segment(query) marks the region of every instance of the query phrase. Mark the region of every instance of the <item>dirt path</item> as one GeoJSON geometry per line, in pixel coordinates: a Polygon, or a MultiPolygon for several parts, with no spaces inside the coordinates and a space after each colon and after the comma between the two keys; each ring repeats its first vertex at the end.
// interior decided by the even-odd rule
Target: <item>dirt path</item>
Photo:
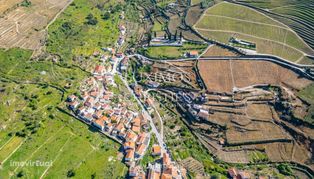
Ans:
{"type": "MultiPolygon", "coordinates": [[[[68,143],[70,140],[71,138],[72,140],[72,136],[69,138],[68,139],[60,149],[54,160],[53,159],[52,164],[58,159],[62,152],[64,148],[68,143]]],[[[53,165],[50,165],[43,173],[40,178],[41,179],[46,175],[49,170],[53,165]]]]}
{"type": "MultiPolygon", "coordinates": [[[[64,127],[64,126],[60,128],[55,134],[51,136],[41,145],[35,150],[31,153],[31,154],[27,159],[22,162],[24,162],[28,161],[31,157],[32,158],[33,155],[38,151],[46,144],[60,132],[64,127]]],[[[16,167],[18,168],[15,168],[14,172],[16,172],[16,170],[20,167],[16,167]]]]}
{"type": "Polygon", "coordinates": [[[6,158],[3,160],[2,165],[16,152],[22,145],[22,143],[23,145],[26,140],[27,139],[25,139],[18,145],[20,146],[16,147],[14,151],[10,153],[10,155],[6,158]]]}

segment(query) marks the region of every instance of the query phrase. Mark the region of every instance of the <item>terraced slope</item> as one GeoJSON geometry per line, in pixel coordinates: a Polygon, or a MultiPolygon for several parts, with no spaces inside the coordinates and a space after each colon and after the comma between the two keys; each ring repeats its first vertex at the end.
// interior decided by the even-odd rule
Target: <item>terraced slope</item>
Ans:
{"type": "Polygon", "coordinates": [[[259,12],[244,6],[224,2],[216,5],[208,9],[194,27],[199,32],[204,36],[210,39],[217,40],[224,43],[228,43],[231,37],[235,37],[244,40],[256,43],[258,53],[275,55],[297,63],[299,63],[304,59],[306,55],[313,55],[314,51],[293,31],[285,25],[259,12]]]}
{"type": "Polygon", "coordinates": [[[241,0],[237,2],[247,5],[261,9],[260,11],[267,10],[263,12],[279,20],[290,27],[300,35],[304,40],[306,42],[314,49],[314,40],[313,36],[314,32],[314,1],[310,0],[301,0],[297,1],[293,0],[241,0]]]}

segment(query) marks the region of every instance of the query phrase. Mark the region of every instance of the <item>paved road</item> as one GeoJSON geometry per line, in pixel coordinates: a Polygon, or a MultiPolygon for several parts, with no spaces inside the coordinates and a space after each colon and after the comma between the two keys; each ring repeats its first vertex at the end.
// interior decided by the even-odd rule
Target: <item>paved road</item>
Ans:
{"type": "Polygon", "coordinates": [[[145,108],[141,102],[137,97],[134,92],[129,86],[127,82],[120,73],[118,73],[123,82],[129,91],[133,96],[136,100],[137,102],[140,106],[142,110],[143,115],[148,119],[153,133],[154,133],[160,146],[161,146],[163,152],[167,151],[165,147],[165,142],[164,144],[163,138],[158,131],[154,123],[153,124],[153,120],[150,115],[145,108]]]}
{"type": "Polygon", "coordinates": [[[302,73],[306,76],[312,79],[314,79],[314,76],[306,72],[306,68],[314,68],[314,65],[309,65],[297,64],[287,60],[283,59],[282,58],[270,55],[255,55],[237,56],[233,56],[231,57],[227,56],[207,57],[188,58],[182,59],[166,60],[162,60],[152,59],[144,56],[140,54],[134,54],[136,55],[132,55],[129,57],[135,56],[139,58],[147,61],[164,62],[181,62],[185,61],[202,60],[260,60],[273,62],[290,68],[298,71],[302,73]]]}

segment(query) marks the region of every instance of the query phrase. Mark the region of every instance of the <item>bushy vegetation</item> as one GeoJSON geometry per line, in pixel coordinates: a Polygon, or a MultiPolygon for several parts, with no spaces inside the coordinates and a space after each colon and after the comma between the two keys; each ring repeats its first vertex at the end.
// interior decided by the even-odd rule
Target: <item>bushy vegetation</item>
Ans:
{"type": "Polygon", "coordinates": [[[277,167],[278,171],[282,174],[286,176],[292,176],[293,174],[293,172],[291,168],[288,164],[279,164],[277,167]]]}
{"type": "Polygon", "coordinates": [[[30,7],[32,4],[30,0],[23,0],[20,5],[24,7],[30,7]]]}
{"type": "Polygon", "coordinates": [[[258,151],[253,151],[249,153],[250,161],[252,163],[254,163],[265,162],[269,160],[266,154],[262,152],[258,151]]]}
{"type": "Polygon", "coordinates": [[[306,121],[311,122],[309,123],[314,123],[314,85],[312,84],[310,85],[299,92],[298,94],[302,99],[306,101],[310,104],[310,108],[308,114],[304,119],[306,121]]]}
{"type": "Polygon", "coordinates": [[[153,93],[153,97],[154,95],[157,101],[158,100],[160,104],[159,108],[160,108],[159,112],[162,117],[168,120],[164,120],[164,128],[167,140],[166,143],[171,152],[173,158],[178,161],[186,159],[190,157],[200,162],[204,167],[206,173],[211,174],[216,174],[223,178],[226,176],[226,172],[227,168],[224,164],[220,164],[219,161],[215,161],[212,156],[209,152],[199,141],[191,132],[184,123],[182,118],[179,117],[175,112],[175,106],[170,102],[166,100],[162,97],[153,93]],[[175,132],[169,132],[175,130],[175,132]]]}
{"type": "Polygon", "coordinates": [[[157,59],[169,59],[182,58],[188,52],[193,51],[195,50],[199,52],[199,54],[206,49],[207,45],[205,44],[204,44],[185,43],[184,43],[182,47],[165,46],[157,47],[149,47],[146,49],[140,49],[139,52],[145,56],[157,59]]]}
{"type": "Polygon", "coordinates": [[[47,43],[47,51],[51,53],[60,55],[63,61],[71,61],[75,57],[83,56],[82,57],[93,55],[94,51],[99,51],[101,47],[114,46],[115,43],[119,36],[118,27],[119,17],[122,7],[121,5],[114,1],[104,2],[100,0],[93,1],[79,0],[75,0],[64,12],[49,28],[49,37],[47,43]]]}

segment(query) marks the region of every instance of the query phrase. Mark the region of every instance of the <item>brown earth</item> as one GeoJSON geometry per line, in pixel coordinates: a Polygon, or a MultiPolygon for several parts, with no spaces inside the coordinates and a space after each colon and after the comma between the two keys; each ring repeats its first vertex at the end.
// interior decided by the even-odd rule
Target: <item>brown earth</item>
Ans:
{"type": "Polygon", "coordinates": [[[22,2],[22,0],[0,0],[0,14],[1,14],[8,11],[9,9],[17,7],[20,2],[22,2]]]}
{"type": "Polygon", "coordinates": [[[208,91],[221,92],[232,92],[233,87],[241,88],[253,85],[260,84],[267,84],[288,86],[294,89],[300,89],[305,87],[311,83],[311,81],[301,77],[293,71],[271,62],[264,61],[232,60],[200,60],[198,64],[198,68],[201,75],[204,81],[208,91]]]}
{"type": "MultiPolygon", "coordinates": [[[[0,47],[7,48],[19,47],[32,50],[37,49],[42,45],[45,38],[46,33],[45,29],[48,24],[71,0],[49,0],[45,1],[41,0],[32,0],[32,5],[29,7],[23,7],[21,6],[11,10],[4,15],[4,17],[0,18],[0,47]]],[[[5,6],[10,6],[12,2],[7,1],[3,2],[5,6]]]]}
{"type": "Polygon", "coordinates": [[[208,48],[208,49],[203,55],[203,57],[216,56],[238,56],[238,54],[227,49],[220,47],[216,45],[212,45],[212,46],[208,48]]]}

